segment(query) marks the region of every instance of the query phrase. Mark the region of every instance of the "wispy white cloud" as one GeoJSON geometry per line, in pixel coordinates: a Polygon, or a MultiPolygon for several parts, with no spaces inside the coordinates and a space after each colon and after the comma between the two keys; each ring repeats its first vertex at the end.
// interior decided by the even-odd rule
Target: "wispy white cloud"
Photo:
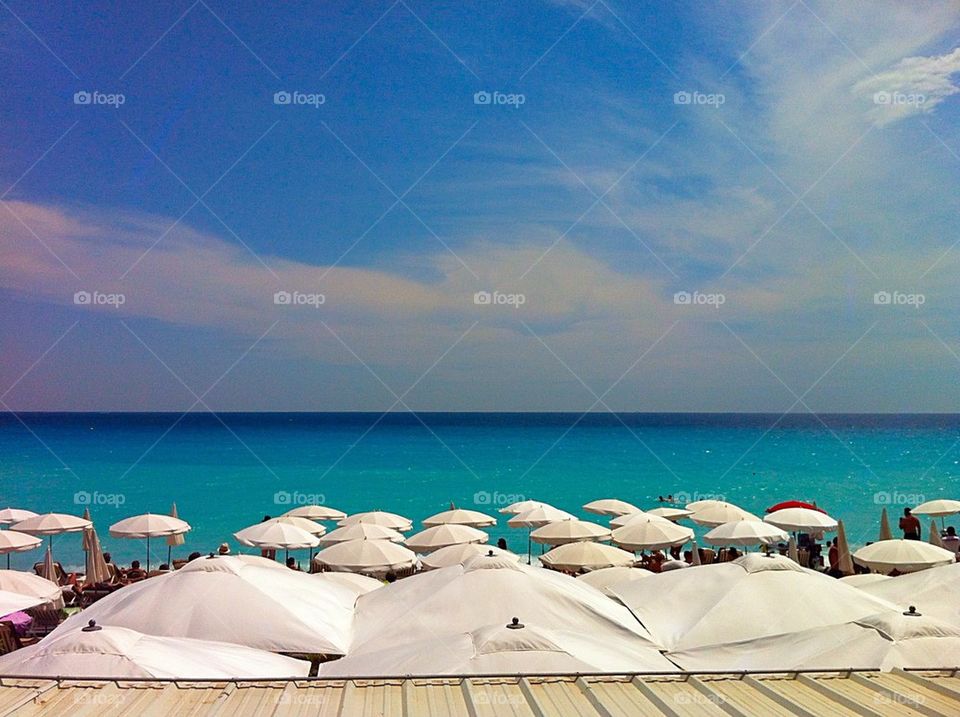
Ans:
{"type": "Polygon", "coordinates": [[[869,99],[873,104],[867,115],[878,125],[884,126],[918,113],[930,113],[950,96],[960,93],[960,85],[956,84],[953,76],[960,73],[960,47],[951,52],[937,56],[905,58],[888,70],[859,82],[854,87],[854,92],[869,99]]]}

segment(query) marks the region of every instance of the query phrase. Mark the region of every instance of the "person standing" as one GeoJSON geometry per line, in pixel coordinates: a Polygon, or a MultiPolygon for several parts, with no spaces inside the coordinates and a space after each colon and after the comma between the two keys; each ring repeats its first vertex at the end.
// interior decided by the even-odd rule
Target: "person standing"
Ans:
{"type": "Polygon", "coordinates": [[[899,521],[899,528],[904,532],[904,539],[913,540],[920,540],[921,528],[920,520],[913,516],[910,508],[904,508],[903,515],[899,521]]]}

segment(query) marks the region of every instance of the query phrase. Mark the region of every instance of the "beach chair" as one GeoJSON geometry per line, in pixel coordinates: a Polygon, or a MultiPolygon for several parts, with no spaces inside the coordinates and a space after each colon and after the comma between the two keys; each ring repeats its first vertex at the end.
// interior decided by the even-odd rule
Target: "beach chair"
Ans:
{"type": "Polygon", "coordinates": [[[33,618],[33,622],[27,631],[27,635],[31,637],[41,637],[46,635],[53,631],[60,624],[62,615],[61,610],[52,608],[39,607],[28,609],[26,612],[33,618]]]}
{"type": "Polygon", "coordinates": [[[0,655],[6,655],[22,647],[19,637],[13,624],[8,621],[0,621],[0,655]]]}

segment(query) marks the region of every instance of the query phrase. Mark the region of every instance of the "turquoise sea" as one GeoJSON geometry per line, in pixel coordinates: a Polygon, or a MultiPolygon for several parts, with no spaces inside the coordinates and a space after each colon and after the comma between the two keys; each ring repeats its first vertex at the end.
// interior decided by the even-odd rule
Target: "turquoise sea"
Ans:
{"type": "MultiPolygon", "coordinates": [[[[144,512],[168,512],[172,502],[194,529],[174,555],[213,550],[235,531],[308,501],[321,501],[350,513],[377,508],[397,512],[419,521],[451,504],[492,512],[513,499],[536,498],[596,521],[579,507],[596,498],[619,497],[645,508],[656,507],[658,497],[671,495],[679,502],[720,496],[760,515],[768,506],[785,499],[814,500],[835,517],[844,518],[853,545],[875,539],[883,506],[896,518],[904,506],[939,497],[960,498],[960,415],[847,415],[673,414],[452,414],[448,413],[196,414],[7,414],[0,416],[0,505],[80,514],[88,506],[105,547],[123,562],[145,556],[142,542],[109,538],[107,527],[123,517],[144,512]]],[[[83,563],[79,535],[58,536],[54,553],[66,566],[83,563]]],[[[509,529],[502,519],[491,538],[506,537],[513,550],[526,549],[526,531],[509,529]]],[[[38,551],[13,557],[13,566],[24,567],[43,556],[38,551]]],[[[165,559],[167,547],[154,541],[154,562],[165,559]]]]}

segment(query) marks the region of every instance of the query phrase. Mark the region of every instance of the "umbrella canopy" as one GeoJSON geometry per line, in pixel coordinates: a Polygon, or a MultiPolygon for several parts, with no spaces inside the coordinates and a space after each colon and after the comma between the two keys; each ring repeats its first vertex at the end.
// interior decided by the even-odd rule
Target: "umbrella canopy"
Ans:
{"type": "Polygon", "coordinates": [[[313,559],[316,564],[335,570],[378,576],[382,576],[389,572],[412,568],[416,561],[416,554],[407,548],[387,540],[352,540],[333,545],[319,552],[313,559]]]}
{"type": "Polygon", "coordinates": [[[12,508],[10,507],[0,510],[0,524],[5,525],[21,522],[29,518],[36,517],[38,514],[28,510],[12,508]]]}
{"type": "Polygon", "coordinates": [[[838,625],[822,626],[796,632],[729,644],[668,653],[670,658],[687,670],[783,670],[812,669],[835,670],[852,668],[890,670],[898,668],[935,668],[944,664],[944,655],[955,655],[960,648],[960,628],[923,614],[899,610],[889,610],[838,625]]]}
{"type": "Polygon", "coordinates": [[[85,628],[79,628],[45,639],[39,643],[0,658],[0,673],[35,677],[55,677],[71,675],[95,678],[184,678],[205,679],[306,677],[311,663],[237,645],[176,637],[146,635],[124,627],[102,626],[91,620],[85,628]]]}
{"type": "Polygon", "coordinates": [[[787,508],[772,512],[762,519],[768,523],[789,531],[822,533],[836,531],[838,522],[822,511],[799,507],[787,508]]]}
{"type": "Polygon", "coordinates": [[[311,504],[298,507],[286,512],[283,516],[298,517],[308,519],[312,521],[340,521],[347,517],[347,513],[324,505],[311,504]]]}
{"type": "Polygon", "coordinates": [[[427,552],[448,546],[469,543],[486,543],[489,539],[487,533],[472,527],[460,524],[440,524],[426,529],[408,538],[404,542],[408,548],[417,552],[427,552]]]}
{"type": "Polygon", "coordinates": [[[168,515],[148,513],[127,518],[111,525],[109,531],[111,536],[121,538],[137,538],[160,537],[188,532],[192,528],[189,524],[179,519],[168,515]]]}
{"type": "MultiPolygon", "coordinates": [[[[295,550],[316,547],[320,542],[317,536],[297,525],[278,518],[259,523],[234,533],[234,537],[243,545],[267,549],[274,549],[295,550]]],[[[288,520],[306,520],[304,519],[292,518],[288,520]]]]}
{"type": "Polygon", "coordinates": [[[960,562],[895,577],[883,576],[887,578],[863,585],[861,589],[871,595],[891,602],[896,605],[915,605],[920,613],[946,621],[960,628],[960,602],[956,599],[960,591],[960,562]]]}
{"type": "Polygon", "coordinates": [[[548,505],[542,505],[517,514],[508,520],[509,527],[523,527],[534,528],[543,526],[554,522],[561,521],[574,520],[575,516],[567,512],[548,505]]]}
{"type": "Polygon", "coordinates": [[[712,506],[720,504],[726,504],[725,501],[717,499],[703,499],[686,504],[684,509],[694,512],[712,506]]]}
{"type": "Polygon", "coordinates": [[[766,556],[753,552],[733,561],[702,566],[695,569],[670,571],[650,580],[639,580],[614,587],[613,592],[650,631],[660,645],[672,650],[687,650],[707,645],[719,645],[847,622],[871,615],[894,606],[824,574],[803,568],[782,555],[766,556]]]}
{"type": "Polygon", "coordinates": [[[574,519],[550,523],[538,528],[531,533],[531,541],[541,544],[561,545],[583,541],[600,541],[609,540],[611,536],[611,531],[600,525],[582,520],[574,519]]]}
{"type": "Polygon", "coordinates": [[[616,529],[612,533],[612,539],[615,544],[630,550],[655,550],[684,544],[693,539],[694,534],[691,529],[677,525],[667,520],[651,516],[642,515],[637,517],[624,526],[616,529]]]}
{"type": "Polygon", "coordinates": [[[367,593],[384,586],[384,583],[377,579],[356,573],[338,572],[321,572],[313,574],[314,579],[323,581],[346,587],[354,591],[357,596],[367,593]]]}
{"type": "Polygon", "coordinates": [[[935,520],[931,520],[929,536],[928,542],[932,545],[942,548],[945,548],[940,536],[935,520]]]}
{"type": "Polygon", "coordinates": [[[878,573],[866,573],[862,574],[847,575],[839,579],[841,582],[856,587],[862,587],[893,579],[891,576],[885,575],[878,573]]]}
{"type": "Polygon", "coordinates": [[[340,520],[337,524],[341,527],[358,523],[370,523],[400,531],[401,532],[406,532],[412,529],[412,521],[406,517],[396,514],[377,510],[350,515],[345,518],[340,520]]]}
{"type": "Polygon", "coordinates": [[[84,532],[88,538],[85,559],[85,566],[84,585],[90,585],[109,582],[111,578],[110,571],[104,558],[100,542],[97,534],[95,528],[91,527],[84,532]]]}
{"type": "Polygon", "coordinates": [[[553,507],[548,504],[543,502],[531,500],[522,500],[508,505],[500,509],[499,513],[503,514],[514,515],[528,511],[534,508],[546,506],[553,507]]]}
{"type": "Polygon", "coordinates": [[[642,520],[645,518],[651,518],[671,522],[675,522],[666,517],[656,514],[651,511],[638,511],[640,512],[620,516],[612,519],[609,524],[612,529],[623,527],[635,519],[642,520]]]}
{"type": "Polygon", "coordinates": [[[915,572],[940,565],[947,565],[955,562],[955,553],[918,540],[891,539],[877,542],[859,549],[852,556],[855,562],[876,571],[888,574],[896,570],[901,573],[915,572]]]}
{"type": "MultiPolygon", "coordinates": [[[[354,641],[351,647],[351,656],[376,652],[387,646],[398,646],[433,637],[469,633],[485,625],[506,623],[515,615],[536,615],[538,624],[545,628],[571,630],[623,647],[623,660],[637,659],[637,665],[645,664],[646,650],[652,646],[647,631],[626,609],[589,586],[560,573],[528,566],[506,557],[481,555],[469,560],[466,564],[417,574],[360,597],[357,603],[354,641]]],[[[446,656],[442,650],[434,654],[440,669],[446,656]]]]}
{"type": "Polygon", "coordinates": [[[239,555],[195,559],[176,571],[129,585],[108,595],[61,624],[51,635],[61,635],[84,626],[90,618],[101,624],[125,627],[151,635],[220,641],[276,652],[341,655],[346,653],[350,640],[356,594],[346,587],[319,580],[306,573],[290,570],[275,562],[257,556],[239,555]]]}
{"type": "Polygon", "coordinates": [[[590,502],[584,505],[582,508],[588,512],[600,515],[616,517],[630,513],[635,513],[641,510],[632,504],[618,499],[611,498],[609,499],[601,499],[590,502]]]}
{"type": "Polygon", "coordinates": [[[320,538],[320,545],[326,546],[351,540],[388,540],[392,542],[401,542],[405,539],[401,533],[392,529],[369,523],[357,523],[335,529],[320,538]]]}
{"type": "Polygon", "coordinates": [[[426,634],[421,639],[356,655],[321,665],[320,677],[417,675],[424,676],[443,674],[465,675],[474,674],[573,674],[585,672],[630,670],[676,671],[676,667],[650,646],[635,646],[622,639],[613,642],[569,628],[559,629],[530,624],[513,617],[504,622],[483,626],[471,631],[448,634],[426,634]],[[630,652],[620,652],[625,646],[630,652]]]}
{"type": "Polygon", "coordinates": [[[882,510],[881,516],[879,538],[880,541],[885,541],[890,540],[893,538],[888,516],[885,506],[882,510]]]}
{"type": "Polygon", "coordinates": [[[29,596],[50,603],[55,607],[59,608],[63,606],[62,592],[58,584],[32,573],[12,570],[0,570],[0,590],[29,596]]]}
{"type": "Polygon", "coordinates": [[[948,499],[938,499],[925,502],[912,509],[912,513],[916,515],[927,515],[933,517],[939,517],[956,514],[960,513],[960,501],[948,499]]]}
{"type": "Polygon", "coordinates": [[[855,571],[850,550],[845,531],[845,529],[842,519],[838,521],[837,530],[838,563],[837,568],[842,575],[848,576],[853,575],[855,571]]]}
{"type": "Polygon", "coordinates": [[[73,515],[57,513],[47,513],[30,517],[16,523],[11,527],[15,530],[33,535],[45,536],[73,532],[78,532],[91,525],[91,521],[73,515]]]}
{"type": "Polygon", "coordinates": [[[652,576],[656,574],[643,568],[619,566],[597,569],[577,576],[577,580],[581,581],[599,590],[605,594],[612,597],[611,588],[620,584],[652,576]]]}
{"type": "Polygon", "coordinates": [[[572,571],[593,570],[618,566],[632,566],[636,560],[633,554],[615,547],[594,542],[582,541],[558,545],[540,557],[541,563],[555,570],[567,570],[572,571]]]}
{"type": "Polygon", "coordinates": [[[823,512],[827,512],[813,504],[803,501],[793,500],[781,502],[769,507],[765,511],[765,513],[773,513],[781,510],[793,508],[800,508],[823,512]]]}
{"type": "Polygon", "coordinates": [[[691,516],[694,512],[691,510],[669,507],[660,507],[646,511],[647,515],[652,515],[670,520],[675,521],[691,516]]]}
{"type": "Polygon", "coordinates": [[[32,550],[40,546],[43,541],[39,538],[28,534],[13,530],[2,530],[0,533],[0,554],[7,554],[32,550]]]}
{"type": "Polygon", "coordinates": [[[462,509],[452,509],[441,512],[429,517],[423,521],[423,525],[429,527],[447,524],[453,524],[464,525],[476,528],[495,526],[498,519],[477,511],[462,509]]]}
{"type": "Polygon", "coordinates": [[[716,527],[729,522],[745,520],[752,520],[759,521],[760,518],[732,504],[723,502],[719,502],[694,509],[691,520],[699,525],[710,527],[716,527]]]}
{"type": "Polygon", "coordinates": [[[767,545],[780,542],[786,542],[789,538],[788,534],[774,526],[759,521],[749,520],[741,520],[723,524],[706,533],[704,540],[712,545],[735,546],[767,545]]]}
{"type": "Polygon", "coordinates": [[[41,598],[14,592],[9,592],[0,590],[0,615],[6,615],[38,606],[43,605],[46,601],[41,598]]]}
{"type": "Polygon", "coordinates": [[[462,565],[467,561],[479,555],[494,555],[516,561],[520,561],[520,556],[513,553],[493,546],[473,543],[453,545],[436,550],[421,558],[421,565],[423,570],[429,570],[462,565]]]}

